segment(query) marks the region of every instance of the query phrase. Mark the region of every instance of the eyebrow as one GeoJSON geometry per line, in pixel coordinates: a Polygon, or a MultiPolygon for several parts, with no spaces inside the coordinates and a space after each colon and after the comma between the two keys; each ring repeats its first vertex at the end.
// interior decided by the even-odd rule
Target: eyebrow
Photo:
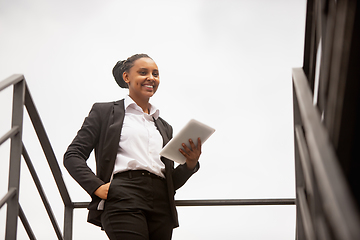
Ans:
{"type": "MultiPolygon", "coordinates": [[[[142,67],[143,68],[139,68],[139,72],[141,70],[150,70],[148,68],[142,67]]],[[[156,71],[160,71],[157,69],[153,69],[153,72],[155,70],[156,71]]]]}

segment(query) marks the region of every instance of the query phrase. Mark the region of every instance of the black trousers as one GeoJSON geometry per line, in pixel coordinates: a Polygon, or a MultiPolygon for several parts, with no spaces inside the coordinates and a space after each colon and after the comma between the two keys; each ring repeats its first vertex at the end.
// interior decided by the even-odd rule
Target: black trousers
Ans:
{"type": "Polygon", "coordinates": [[[172,236],[173,224],[169,203],[167,191],[166,180],[151,174],[146,171],[130,171],[115,175],[110,185],[107,199],[105,203],[104,210],[102,217],[102,225],[110,240],[170,240],[172,236]]]}

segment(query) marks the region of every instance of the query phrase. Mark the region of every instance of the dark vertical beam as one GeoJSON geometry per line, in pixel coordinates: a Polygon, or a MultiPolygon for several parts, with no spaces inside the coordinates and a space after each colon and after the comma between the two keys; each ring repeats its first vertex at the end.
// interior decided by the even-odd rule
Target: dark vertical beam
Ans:
{"type": "MultiPolygon", "coordinates": [[[[13,98],[12,121],[12,128],[18,127],[19,132],[11,138],[10,153],[9,175],[8,190],[15,188],[19,193],[20,173],[20,169],[22,146],[22,134],[23,112],[25,89],[25,83],[24,79],[13,85],[13,98]]],[[[12,199],[7,202],[7,210],[6,227],[5,240],[11,240],[16,239],[17,229],[17,224],[19,208],[18,199],[19,201],[19,194],[15,194],[12,199]]]]}
{"type": "Polygon", "coordinates": [[[307,11],[305,31],[305,40],[304,61],[303,68],[309,82],[311,90],[314,91],[315,72],[316,66],[316,55],[319,42],[320,38],[320,32],[318,28],[319,20],[318,18],[319,14],[320,0],[309,0],[307,4],[307,11]]]}
{"type": "Polygon", "coordinates": [[[345,173],[348,177],[348,180],[352,191],[357,201],[358,207],[360,206],[360,178],[359,174],[360,168],[360,158],[359,154],[360,144],[360,111],[360,70],[359,66],[360,58],[360,2],[353,3],[348,5],[349,11],[348,9],[349,14],[353,14],[353,25],[348,37],[343,44],[349,44],[348,64],[344,67],[346,72],[346,82],[344,87],[343,102],[343,106],[341,112],[339,112],[341,118],[338,134],[337,147],[336,151],[338,155],[345,173]]]}
{"type": "MultiPolygon", "coordinates": [[[[344,105],[346,84],[347,84],[349,75],[349,67],[353,32],[357,1],[353,0],[344,0],[337,2],[336,16],[333,47],[332,53],[331,71],[329,77],[329,95],[325,112],[325,117],[324,119],[330,138],[336,150],[338,148],[340,131],[342,125],[344,105]]],[[[359,44],[357,42],[352,44],[359,44]]]]}
{"type": "Polygon", "coordinates": [[[65,206],[64,213],[64,240],[72,240],[73,228],[73,215],[74,207],[72,206],[65,206]]]}
{"type": "Polygon", "coordinates": [[[323,31],[322,44],[322,48],[321,65],[319,77],[319,89],[318,106],[322,113],[326,108],[328,96],[328,89],[330,74],[332,58],[333,47],[334,31],[336,15],[336,0],[329,0],[326,9],[327,15],[326,26],[322,26],[327,29],[323,31]]]}
{"type": "Polygon", "coordinates": [[[303,63],[303,69],[305,73],[306,76],[309,76],[310,69],[311,49],[312,29],[314,15],[313,11],[314,5],[314,1],[316,0],[308,0],[307,3],[306,17],[305,30],[304,50],[303,63]]]}

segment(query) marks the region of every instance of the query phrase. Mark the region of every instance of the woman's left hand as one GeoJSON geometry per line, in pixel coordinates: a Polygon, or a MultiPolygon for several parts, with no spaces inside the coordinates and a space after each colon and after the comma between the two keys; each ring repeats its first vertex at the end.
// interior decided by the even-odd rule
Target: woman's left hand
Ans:
{"type": "Polygon", "coordinates": [[[197,146],[195,146],[194,142],[190,138],[189,141],[191,149],[184,144],[184,143],[182,144],[183,148],[178,150],[185,156],[186,160],[186,164],[188,168],[188,169],[193,170],[196,166],[198,162],[198,160],[201,154],[201,141],[199,137],[197,141],[197,146]]]}

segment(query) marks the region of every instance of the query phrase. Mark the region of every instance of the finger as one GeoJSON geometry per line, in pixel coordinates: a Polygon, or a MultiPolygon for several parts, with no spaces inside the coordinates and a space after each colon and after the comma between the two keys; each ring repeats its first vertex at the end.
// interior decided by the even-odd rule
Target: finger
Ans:
{"type": "Polygon", "coordinates": [[[191,151],[188,147],[188,145],[187,147],[185,143],[182,143],[182,145],[184,149],[186,152],[190,152],[191,151]]]}
{"type": "Polygon", "coordinates": [[[202,143],[201,145],[201,140],[202,139],[198,138],[197,148],[201,153],[201,149],[202,143]]]}
{"type": "Polygon", "coordinates": [[[193,139],[189,139],[189,140],[190,145],[193,151],[194,149],[195,151],[196,147],[193,141],[191,140],[193,139]]]}
{"type": "Polygon", "coordinates": [[[189,155],[182,149],[179,149],[180,152],[184,157],[188,158],[189,155]]]}

